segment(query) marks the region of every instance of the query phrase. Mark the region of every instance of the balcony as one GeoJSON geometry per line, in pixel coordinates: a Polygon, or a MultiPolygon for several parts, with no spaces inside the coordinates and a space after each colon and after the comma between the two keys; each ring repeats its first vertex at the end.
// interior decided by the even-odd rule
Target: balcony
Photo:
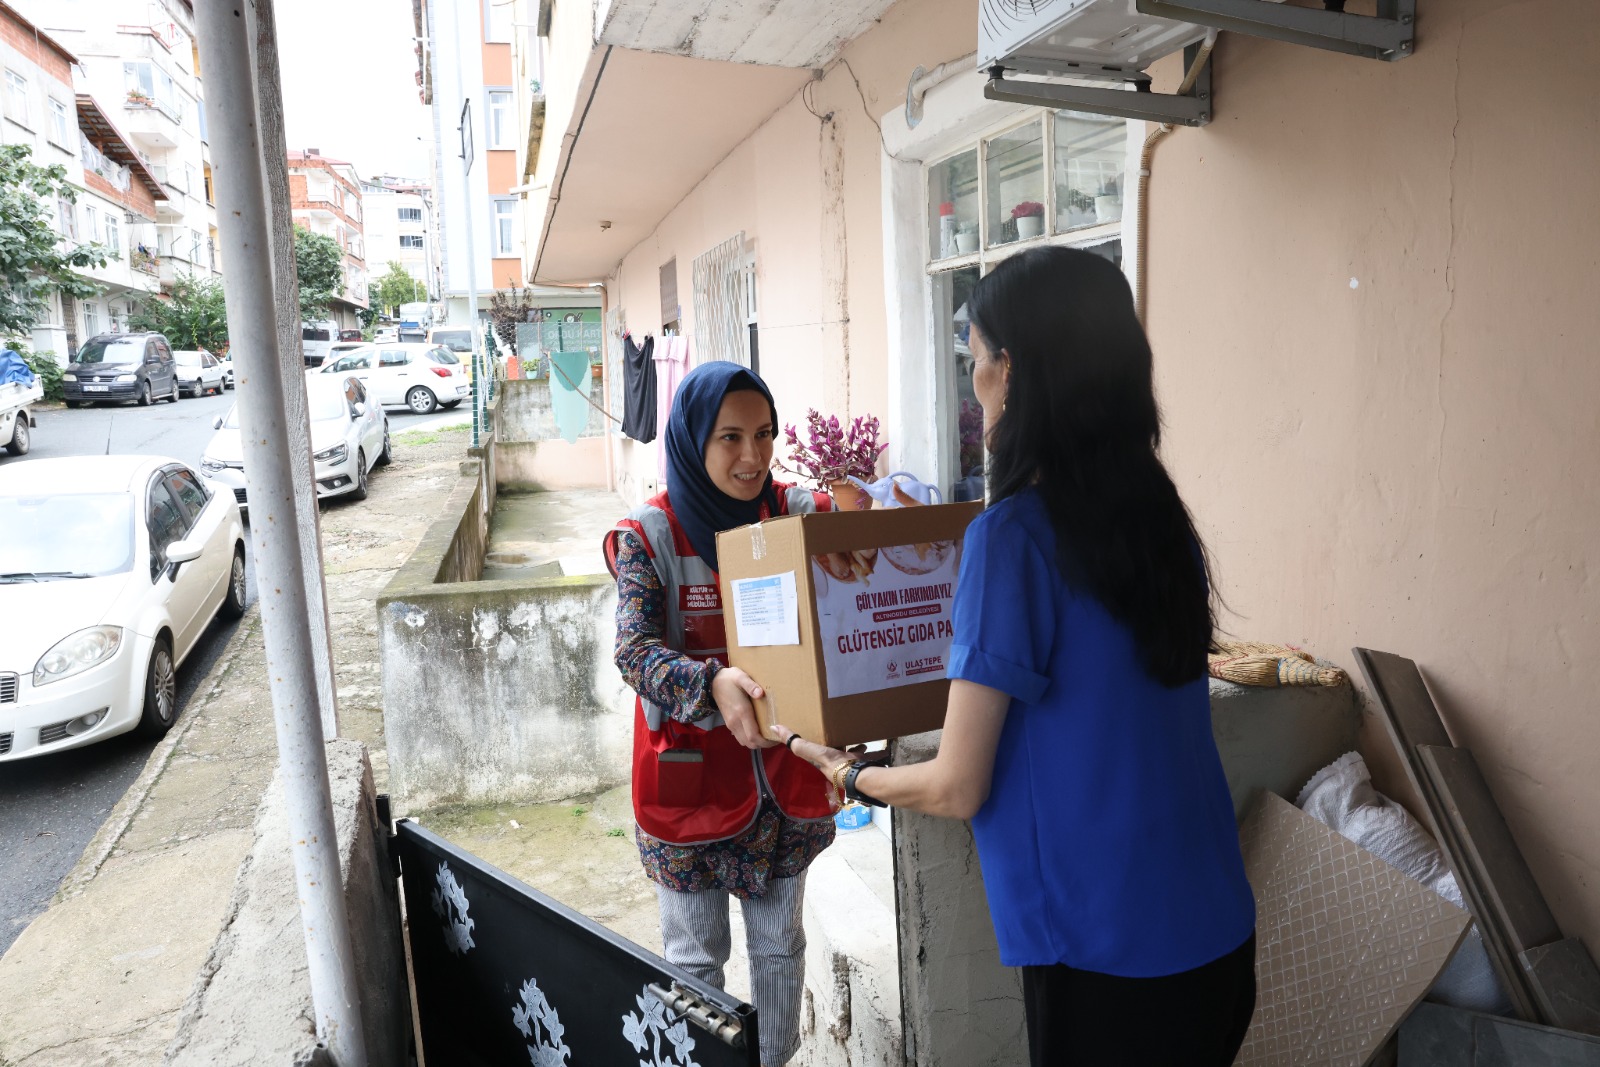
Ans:
{"type": "Polygon", "coordinates": [[[177,137],[182,128],[184,113],[182,106],[158,100],[133,89],[128,92],[123,123],[124,131],[132,138],[148,148],[163,151],[178,147],[177,137]]]}
{"type": "Polygon", "coordinates": [[[161,275],[161,261],[158,255],[141,245],[133,248],[129,253],[130,265],[135,272],[157,277],[161,275]]]}

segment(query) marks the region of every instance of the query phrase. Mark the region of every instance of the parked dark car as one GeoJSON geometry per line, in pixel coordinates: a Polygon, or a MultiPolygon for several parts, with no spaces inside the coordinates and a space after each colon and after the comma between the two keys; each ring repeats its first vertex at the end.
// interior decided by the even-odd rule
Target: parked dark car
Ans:
{"type": "Polygon", "coordinates": [[[101,334],[84,343],[65,369],[62,385],[65,404],[74,409],[87,401],[133,401],[146,406],[161,398],[176,403],[180,394],[175,360],[168,340],[160,333],[101,334]]]}

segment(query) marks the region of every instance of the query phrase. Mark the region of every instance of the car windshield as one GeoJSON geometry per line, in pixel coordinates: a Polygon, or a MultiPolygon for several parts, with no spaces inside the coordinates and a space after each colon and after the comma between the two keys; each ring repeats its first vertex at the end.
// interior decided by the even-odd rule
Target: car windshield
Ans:
{"type": "Polygon", "coordinates": [[[454,352],[471,352],[471,331],[467,329],[459,329],[457,330],[443,330],[435,331],[432,337],[433,342],[444,346],[454,352]]]}
{"type": "Polygon", "coordinates": [[[311,422],[348,418],[349,411],[344,391],[337,389],[313,389],[308,391],[308,417],[311,422]]]}
{"type": "Polygon", "coordinates": [[[429,350],[428,357],[434,362],[445,365],[459,365],[460,361],[455,354],[445,347],[437,347],[429,350]]]}
{"type": "Polygon", "coordinates": [[[103,363],[108,364],[135,363],[142,359],[144,344],[143,340],[91,340],[81,347],[74,361],[81,364],[103,363]]]}
{"type": "Polygon", "coordinates": [[[189,367],[196,367],[201,365],[202,361],[199,351],[181,351],[174,351],[174,357],[178,365],[189,367]]]}
{"type": "Polygon", "coordinates": [[[0,571],[11,577],[0,580],[19,580],[24,576],[100,576],[130,570],[133,559],[133,497],[125,493],[63,494],[40,496],[0,495],[0,571]]]}

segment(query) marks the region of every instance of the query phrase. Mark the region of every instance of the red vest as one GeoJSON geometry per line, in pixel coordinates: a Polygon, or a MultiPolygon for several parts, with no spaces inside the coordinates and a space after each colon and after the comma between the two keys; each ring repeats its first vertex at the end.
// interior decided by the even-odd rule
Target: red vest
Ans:
{"type": "MultiPolygon", "coordinates": [[[[832,818],[825,778],[818,770],[781,747],[751,750],[742,747],[716,712],[693,724],[684,724],[641,696],[636,699],[632,788],[635,816],[642,831],[659,840],[683,846],[735,838],[753,823],[765,792],[787,817],[800,822],[832,818]]],[[[607,561],[615,571],[616,534],[625,530],[640,536],[662,582],[667,618],[665,645],[698,660],[725,660],[727,641],[717,574],[696,553],[674,515],[666,493],[660,493],[622,520],[606,539],[607,561]]],[[[780,514],[831,510],[832,502],[828,496],[775,482],[780,514]]]]}

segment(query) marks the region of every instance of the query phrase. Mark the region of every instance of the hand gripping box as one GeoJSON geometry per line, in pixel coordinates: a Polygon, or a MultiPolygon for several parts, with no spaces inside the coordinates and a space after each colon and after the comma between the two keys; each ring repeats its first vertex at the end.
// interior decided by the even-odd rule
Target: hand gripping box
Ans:
{"type": "Polygon", "coordinates": [[[757,712],[768,735],[779,722],[809,739],[838,747],[941,728],[949,689],[946,674],[953,634],[953,604],[965,528],[981,509],[981,502],[953,504],[788,516],[719,533],[717,542],[729,661],[751,675],[766,690],[757,712]]]}

